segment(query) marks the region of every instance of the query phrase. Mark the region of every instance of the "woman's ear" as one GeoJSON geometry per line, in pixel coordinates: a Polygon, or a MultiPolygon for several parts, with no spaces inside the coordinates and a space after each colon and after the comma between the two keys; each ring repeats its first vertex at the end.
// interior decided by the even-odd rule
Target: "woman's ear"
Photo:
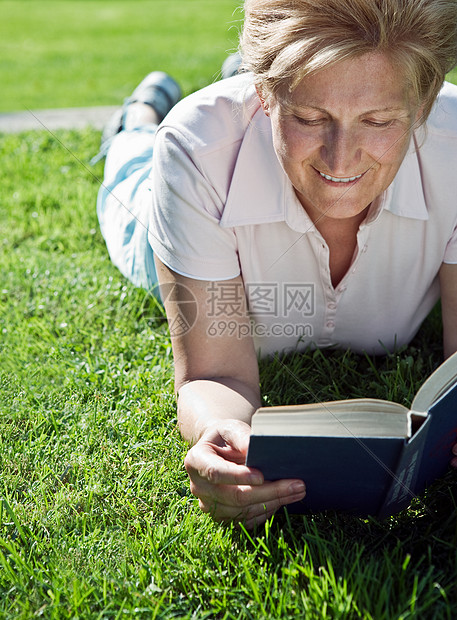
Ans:
{"type": "Polygon", "coordinates": [[[416,128],[424,123],[426,119],[424,119],[425,107],[426,103],[422,103],[418,109],[416,115],[414,123],[415,127],[416,128]]]}
{"type": "Polygon", "coordinates": [[[260,86],[256,84],[255,88],[261,104],[261,106],[266,116],[270,116],[269,110],[269,106],[260,86]]]}

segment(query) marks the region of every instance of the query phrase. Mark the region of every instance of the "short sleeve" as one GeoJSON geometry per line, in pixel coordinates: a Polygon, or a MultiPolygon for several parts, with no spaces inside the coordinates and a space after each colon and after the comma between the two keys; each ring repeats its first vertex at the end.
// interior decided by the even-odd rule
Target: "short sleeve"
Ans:
{"type": "Polygon", "coordinates": [[[453,234],[446,247],[443,262],[450,264],[457,264],[457,226],[454,230],[453,234]]]}
{"type": "Polygon", "coordinates": [[[234,278],[240,274],[236,237],[233,229],[220,227],[220,220],[224,205],[224,198],[216,181],[212,182],[199,163],[188,140],[178,130],[163,126],[157,133],[154,149],[152,170],[150,179],[152,206],[149,221],[149,243],[160,260],[175,272],[191,278],[203,280],[222,280],[234,278]]]}

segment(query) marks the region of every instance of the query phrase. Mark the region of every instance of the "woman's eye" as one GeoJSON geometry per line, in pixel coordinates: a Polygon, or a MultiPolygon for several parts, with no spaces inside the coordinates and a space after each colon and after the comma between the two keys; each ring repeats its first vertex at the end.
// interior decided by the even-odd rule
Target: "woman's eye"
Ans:
{"type": "Polygon", "coordinates": [[[392,125],[394,122],[394,120],[383,121],[369,120],[368,119],[364,121],[365,124],[371,127],[382,128],[388,127],[392,125]]]}
{"type": "Polygon", "coordinates": [[[300,117],[297,116],[296,119],[300,124],[307,126],[313,126],[318,125],[325,121],[326,120],[322,118],[316,119],[307,119],[300,117]]]}

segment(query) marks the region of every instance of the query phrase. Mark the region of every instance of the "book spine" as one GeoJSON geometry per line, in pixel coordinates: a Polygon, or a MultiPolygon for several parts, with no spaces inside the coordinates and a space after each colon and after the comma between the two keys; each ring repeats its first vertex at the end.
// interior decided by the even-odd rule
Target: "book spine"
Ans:
{"type": "Polygon", "coordinates": [[[425,443],[423,456],[418,475],[416,487],[416,492],[422,492],[426,487],[437,479],[445,474],[449,467],[449,463],[452,457],[452,446],[457,440],[457,384],[452,387],[433,404],[428,412],[432,422],[425,443]]]}
{"type": "Polygon", "coordinates": [[[403,450],[396,468],[395,472],[392,472],[392,481],[378,515],[380,519],[396,513],[408,506],[411,501],[416,495],[417,479],[423,452],[429,428],[431,423],[431,419],[427,418],[419,429],[409,441],[405,441],[403,450]]]}

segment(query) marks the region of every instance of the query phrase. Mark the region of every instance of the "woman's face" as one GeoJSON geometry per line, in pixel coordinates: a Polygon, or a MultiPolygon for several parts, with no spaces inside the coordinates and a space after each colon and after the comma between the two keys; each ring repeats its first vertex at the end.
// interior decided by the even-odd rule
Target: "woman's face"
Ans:
{"type": "Polygon", "coordinates": [[[323,217],[339,219],[358,215],[387,188],[394,178],[407,151],[415,122],[420,118],[421,108],[413,101],[402,77],[385,56],[378,52],[340,62],[303,79],[286,105],[270,98],[269,105],[263,104],[265,112],[271,117],[274,146],[281,165],[293,184],[300,201],[314,222],[323,217]]]}

